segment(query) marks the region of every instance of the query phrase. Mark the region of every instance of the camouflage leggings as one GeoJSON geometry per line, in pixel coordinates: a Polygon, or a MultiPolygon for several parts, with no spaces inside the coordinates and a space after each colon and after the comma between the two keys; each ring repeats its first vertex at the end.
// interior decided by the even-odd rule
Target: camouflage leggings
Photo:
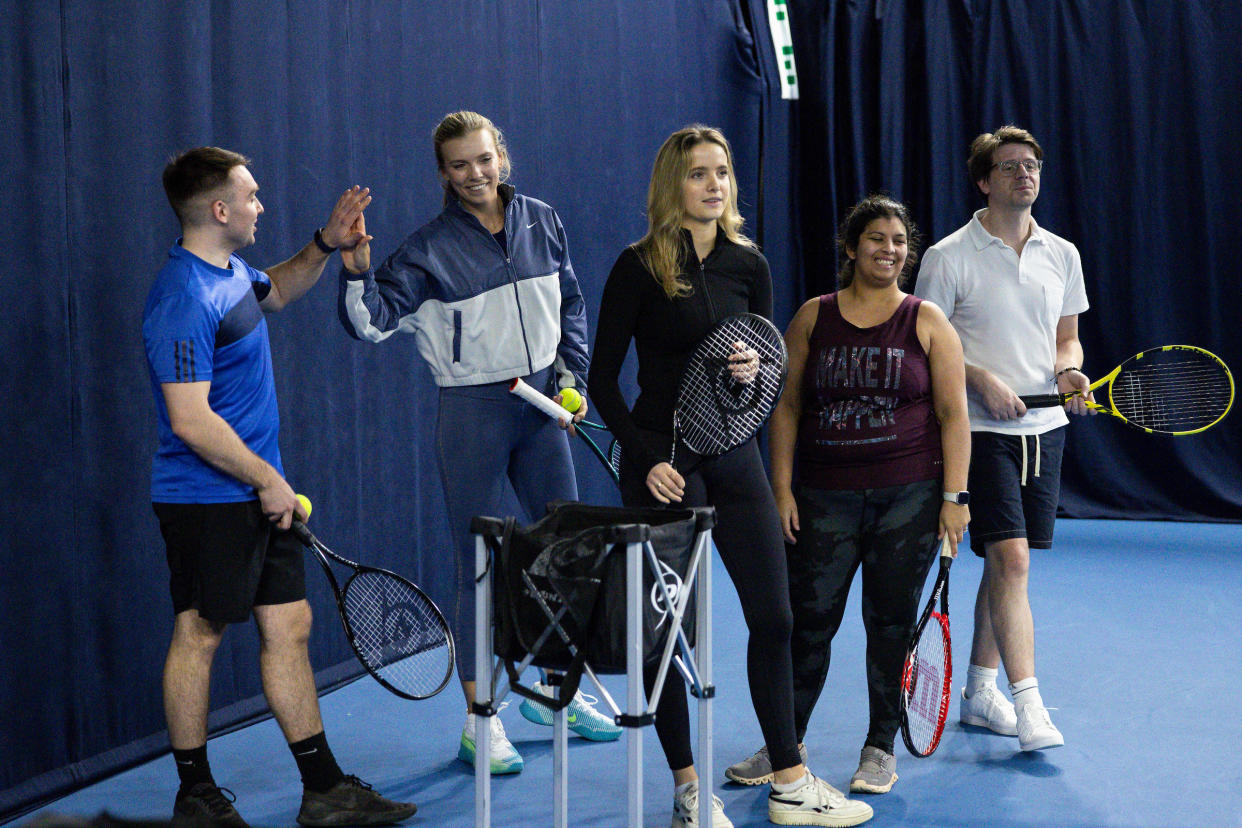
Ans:
{"type": "Polygon", "coordinates": [[[792,638],[795,720],[798,739],[802,742],[829,668],[831,642],[840,625],[855,572],[862,566],[862,614],[867,636],[866,661],[871,722],[865,743],[891,753],[899,724],[900,681],[907,643],[916,619],[923,583],[937,551],[933,544],[938,527],[942,485],[940,479],[884,488],[838,491],[801,487],[796,494],[801,528],[796,545],[786,545],[794,628],[792,638]]]}

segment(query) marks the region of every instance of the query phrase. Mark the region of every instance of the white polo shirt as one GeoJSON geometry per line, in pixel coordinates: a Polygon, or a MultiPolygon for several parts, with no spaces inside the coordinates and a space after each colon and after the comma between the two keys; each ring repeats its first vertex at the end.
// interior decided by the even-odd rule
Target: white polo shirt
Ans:
{"type": "MultiPolygon", "coordinates": [[[[1088,307],[1079,252],[1073,244],[1032,223],[1032,231],[1020,257],[1014,249],[982,227],[979,210],[969,223],[928,249],[921,263],[915,294],[940,306],[962,340],[966,363],[990,371],[1020,395],[1055,393],[1056,330],[1060,318],[1083,313],[1088,307]]],[[[1004,421],[990,417],[976,393],[967,389],[971,430],[1016,434],[1041,434],[1069,422],[1061,406],[1031,409],[1020,419],[1004,421]]]]}

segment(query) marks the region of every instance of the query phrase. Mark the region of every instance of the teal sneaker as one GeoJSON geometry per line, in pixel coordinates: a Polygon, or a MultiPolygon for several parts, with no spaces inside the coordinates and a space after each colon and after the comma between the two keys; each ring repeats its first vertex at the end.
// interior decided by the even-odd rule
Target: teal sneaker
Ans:
{"type": "MultiPolygon", "coordinates": [[[[571,731],[584,738],[594,741],[614,741],[621,735],[622,729],[609,718],[594,707],[599,702],[594,696],[586,695],[579,691],[569,705],[567,709],[568,726],[571,731]]],[[[553,724],[553,711],[548,707],[528,699],[524,699],[519,709],[524,718],[535,723],[549,726],[553,724]]],[[[552,688],[538,682],[531,688],[536,692],[551,698],[553,694],[552,688]]]]}
{"type": "MultiPolygon", "coordinates": [[[[523,759],[507,737],[499,715],[495,715],[490,718],[491,727],[490,736],[490,773],[494,775],[513,774],[520,772],[524,766],[523,759]]],[[[476,755],[476,714],[469,713],[463,728],[458,755],[458,759],[474,767],[476,755]]],[[[509,703],[505,702],[497,710],[503,710],[509,703]]]]}

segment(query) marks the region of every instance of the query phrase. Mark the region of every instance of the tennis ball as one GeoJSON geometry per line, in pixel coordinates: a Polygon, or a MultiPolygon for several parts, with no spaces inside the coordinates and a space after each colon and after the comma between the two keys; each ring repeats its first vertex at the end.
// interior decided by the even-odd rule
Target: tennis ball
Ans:
{"type": "Polygon", "coordinates": [[[312,510],[312,505],[308,497],[302,494],[297,494],[296,498],[298,502],[302,507],[305,513],[307,518],[309,518],[312,510]]]}
{"type": "Polygon", "coordinates": [[[565,387],[560,390],[561,402],[561,406],[571,413],[577,412],[581,405],[582,399],[581,395],[572,387],[565,387]]]}

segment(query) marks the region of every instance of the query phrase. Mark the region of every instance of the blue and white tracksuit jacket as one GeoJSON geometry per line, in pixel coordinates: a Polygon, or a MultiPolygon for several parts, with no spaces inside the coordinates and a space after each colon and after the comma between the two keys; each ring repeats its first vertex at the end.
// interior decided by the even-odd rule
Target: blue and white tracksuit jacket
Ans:
{"type": "Polygon", "coordinates": [[[515,194],[511,186],[501,185],[508,251],[454,199],[439,216],[413,233],[377,270],[355,275],[342,267],[338,308],[344,327],[353,337],[379,343],[398,330],[412,333],[440,389],[435,449],[454,543],[454,598],[448,610],[458,646],[458,673],[464,681],[474,681],[474,540],[468,529],[474,515],[499,515],[509,506],[504,494],[510,485],[529,520],[541,518],[546,502],[577,499],[577,488],[567,436],[553,421],[508,391],[507,381],[520,376],[546,394],[571,384],[584,392],[589,364],[584,300],[569,259],[564,230],[554,210],[540,201],[515,194]],[[486,439],[479,439],[480,423],[486,423],[486,439]]]}
{"type": "Polygon", "coordinates": [[[476,218],[453,200],[439,216],[410,235],[377,270],[355,275],[342,267],[338,311],[349,335],[377,343],[398,331],[413,333],[439,387],[477,385],[527,376],[555,364],[558,388],[573,385],[585,389],[588,366],[587,328],[584,301],[570,262],[564,230],[554,210],[545,203],[515,193],[510,185],[502,185],[508,253],[476,218]]]}

